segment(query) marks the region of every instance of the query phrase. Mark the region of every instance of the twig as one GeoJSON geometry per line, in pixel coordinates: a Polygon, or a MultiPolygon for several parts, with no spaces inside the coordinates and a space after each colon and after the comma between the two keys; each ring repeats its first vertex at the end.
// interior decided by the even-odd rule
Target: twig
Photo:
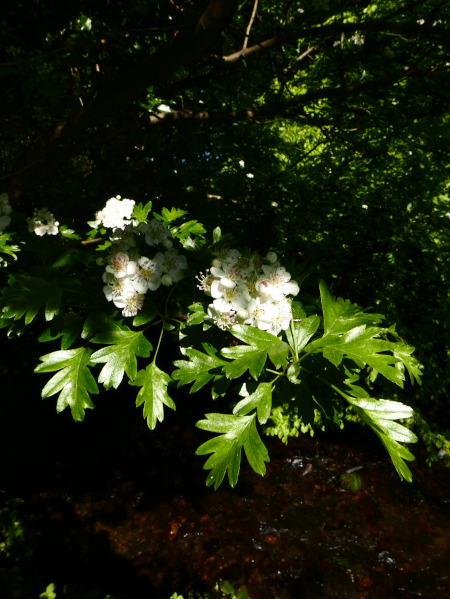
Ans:
{"type": "Polygon", "coordinates": [[[250,32],[256,13],[258,2],[258,0],[255,0],[251,17],[249,23],[247,27],[246,33],[243,45],[242,50],[245,50],[247,47],[250,32]]]}
{"type": "Polygon", "coordinates": [[[86,245],[92,243],[96,243],[102,241],[102,238],[97,238],[93,239],[80,241],[82,245],[86,245]]]}

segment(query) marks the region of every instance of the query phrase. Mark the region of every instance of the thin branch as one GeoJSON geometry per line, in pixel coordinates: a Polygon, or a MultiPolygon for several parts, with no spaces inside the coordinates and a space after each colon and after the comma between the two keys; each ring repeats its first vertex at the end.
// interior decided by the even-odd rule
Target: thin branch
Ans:
{"type": "Polygon", "coordinates": [[[256,13],[258,4],[258,0],[255,0],[254,4],[253,9],[249,23],[247,27],[246,33],[243,45],[242,50],[246,49],[248,44],[249,36],[253,23],[256,13]]]}
{"type": "Polygon", "coordinates": [[[327,38],[334,34],[349,33],[353,33],[357,31],[379,31],[385,34],[389,31],[396,31],[413,33],[417,35],[423,35],[428,38],[440,38],[444,45],[449,45],[450,41],[448,30],[442,27],[437,27],[402,22],[398,23],[391,23],[384,21],[349,23],[343,24],[339,23],[306,29],[302,29],[290,32],[286,31],[280,34],[229,55],[225,56],[221,56],[215,55],[204,58],[203,62],[210,64],[218,64],[229,65],[259,54],[273,48],[301,39],[313,37],[319,37],[327,38]]]}

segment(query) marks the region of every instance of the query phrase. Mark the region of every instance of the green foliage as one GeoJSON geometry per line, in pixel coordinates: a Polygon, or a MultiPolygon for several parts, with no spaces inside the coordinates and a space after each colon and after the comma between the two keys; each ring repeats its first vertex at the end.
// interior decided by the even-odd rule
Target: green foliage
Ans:
{"type": "Polygon", "coordinates": [[[254,471],[262,476],[266,473],[265,462],[269,461],[268,453],[256,429],[255,414],[248,416],[235,416],[219,414],[206,414],[206,420],[202,420],[197,423],[198,428],[212,432],[224,433],[204,443],[196,451],[197,455],[212,454],[204,465],[204,469],[210,469],[206,482],[207,486],[213,485],[216,490],[221,483],[227,471],[229,483],[232,487],[236,485],[239,473],[242,447],[244,447],[246,457],[254,471]]]}
{"type": "Polygon", "coordinates": [[[18,320],[23,317],[25,325],[31,324],[42,308],[44,311],[45,320],[50,321],[59,313],[62,294],[62,288],[41,278],[22,275],[11,275],[8,282],[10,286],[3,289],[1,302],[2,306],[2,314],[3,326],[7,326],[7,319],[11,319],[18,320]]]}
{"type": "Polygon", "coordinates": [[[108,330],[96,335],[91,341],[97,344],[102,344],[110,345],[93,353],[90,359],[94,363],[105,363],[97,380],[104,385],[105,389],[112,387],[117,388],[123,380],[124,373],[126,373],[130,380],[135,380],[137,373],[137,363],[136,356],[144,358],[149,357],[152,347],[151,343],[147,340],[142,332],[135,332],[126,327],[125,330],[108,330]]]}
{"type": "Polygon", "coordinates": [[[389,453],[401,478],[411,482],[412,476],[404,461],[415,458],[400,442],[412,443],[417,441],[416,435],[393,420],[410,418],[414,412],[411,407],[395,401],[373,399],[364,388],[354,384],[359,380],[361,369],[367,366],[399,386],[403,386],[405,367],[418,376],[420,371],[412,357],[413,349],[403,342],[394,342],[387,339],[396,330],[367,325],[379,323],[382,316],[363,313],[358,306],[331,295],[325,283],[320,281],[322,316],[312,315],[299,322],[292,321],[286,335],[287,343],[274,335],[250,326],[236,325],[229,329],[230,334],[246,344],[223,348],[220,353],[232,362],[225,362],[216,357],[216,349],[204,343],[208,355],[194,349],[186,349],[186,356],[190,359],[174,362],[178,368],[172,376],[183,384],[194,382],[190,392],[197,391],[221,372],[231,379],[241,378],[247,371],[258,383],[256,388],[252,382],[236,388],[243,398],[234,407],[233,416],[210,414],[196,425],[201,429],[223,434],[203,444],[196,452],[201,455],[212,453],[203,468],[212,470],[206,483],[218,488],[227,471],[231,487],[236,484],[240,466],[242,445],[250,464],[257,473],[262,474],[268,457],[266,450],[260,444],[256,429],[256,417],[269,434],[276,434],[285,441],[300,429],[305,432],[324,422],[342,427],[342,405],[339,397],[344,398],[363,422],[370,426],[379,437],[389,453]],[[293,422],[286,429],[281,416],[287,399],[289,405],[294,400],[297,412],[293,422]],[[264,367],[268,355],[277,370],[264,367]],[[275,428],[268,423],[270,417],[275,423],[275,428]],[[318,331],[322,320],[324,324],[323,331],[318,331]],[[271,408],[275,388],[275,406],[271,408]],[[250,452],[252,445],[257,448],[255,453],[250,452]],[[265,381],[271,374],[272,381],[265,381]]]}
{"type": "Polygon", "coordinates": [[[130,381],[130,385],[140,386],[142,387],[139,392],[136,401],[137,408],[144,403],[144,407],[143,414],[150,429],[154,430],[158,421],[162,422],[164,418],[164,405],[175,410],[176,407],[173,401],[169,396],[167,392],[167,387],[171,379],[168,375],[159,369],[153,361],[146,369],[138,372],[134,380],[130,381]]]}
{"type": "MultiPolygon", "coordinates": [[[[212,397],[227,402],[230,380],[241,390],[244,383],[252,391],[239,398],[239,418],[255,409],[260,426],[273,406],[263,429],[284,439],[299,432],[344,425],[345,419],[362,418],[347,402],[357,384],[375,401],[386,396],[412,406],[418,416],[408,424],[425,441],[432,462],[442,448],[448,457],[448,399],[450,395],[450,352],[449,119],[447,51],[449,24],[445,4],[430,0],[398,6],[390,0],[363,4],[322,3],[319,7],[268,2],[259,7],[246,38],[253,6],[241,3],[209,31],[204,3],[194,0],[187,11],[168,4],[138,2],[104,5],[103,0],[84,7],[72,2],[56,13],[49,5],[10,4],[0,17],[3,35],[2,68],[1,178],[10,195],[14,215],[7,231],[0,232],[0,253],[20,260],[4,261],[0,325],[12,337],[33,328],[42,342],[61,342],[48,365],[59,371],[50,389],[60,389],[59,410],[70,404],[76,420],[83,416],[93,388],[89,367],[101,364],[99,383],[116,388],[124,378],[142,382],[139,395],[152,428],[162,414],[168,374],[157,375],[152,327],[161,324],[166,336],[183,320],[180,345],[184,360],[177,360],[173,377],[180,385],[191,384],[191,393],[210,385],[212,397]],[[105,229],[94,228],[82,241],[81,226],[115,194],[136,198],[132,219],[143,224],[154,215],[189,253],[191,271],[202,269],[212,244],[275,250],[302,289],[292,304],[294,322],[280,338],[237,324],[228,336],[214,333],[187,270],[174,295],[146,301],[132,322],[140,334],[125,326],[105,301],[96,258],[114,246],[105,229]],[[59,237],[42,239],[26,232],[26,217],[45,204],[61,223],[59,237]],[[205,46],[189,35],[206,27],[205,46]],[[380,328],[381,312],[397,327],[380,328]],[[412,393],[411,386],[426,370],[423,385],[412,393]],[[138,371],[137,358],[149,359],[154,366],[150,373],[148,362],[138,371]],[[245,40],[252,51],[236,60],[245,40]],[[86,348],[72,351],[81,336],[86,348]],[[373,305],[375,315],[359,307],[373,305]],[[35,27],[37,5],[41,27],[35,27]],[[303,254],[298,268],[290,265],[303,254]],[[320,300],[314,294],[319,282],[320,300]]],[[[364,413],[404,469],[395,429],[364,413]]]]}
{"type": "MultiPolygon", "coordinates": [[[[17,254],[20,250],[19,246],[15,245],[8,245],[8,243],[11,239],[11,234],[7,232],[0,232],[0,254],[5,254],[11,256],[15,260],[17,260],[17,254]]],[[[4,257],[0,256],[0,266],[7,266],[7,261],[4,257]]]]}
{"type": "Polygon", "coordinates": [[[179,368],[171,374],[172,378],[179,381],[178,386],[180,386],[194,382],[190,390],[190,393],[196,392],[217,375],[209,371],[225,366],[226,362],[217,357],[215,349],[210,345],[204,343],[203,346],[207,354],[194,349],[186,349],[186,356],[189,358],[190,362],[184,360],[176,361],[173,364],[179,368]]]}
{"type": "Polygon", "coordinates": [[[81,347],[77,349],[52,352],[41,357],[42,363],[35,368],[35,372],[44,373],[58,371],[48,382],[42,390],[42,397],[47,398],[59,392],[56,411],[61,412],[69,405],[74,421],[83,421],[85,408],[95,408],[88,393],[98,394],[97,384],[88,367],[92,351],[86,347],[81,347]]]}
{"type": "Polygon", "coordinates": [[[222,349],[222,355],[234,361],[224,366],[224,372],[227,377],[231,379],[238,378],[248,370],[251,376],[257,381],[266,362],[268,354],[277,367],[277,362],[285,362],[288,349],[286,344],[276,337],[264,331],[243,325],[236,325],[229,330],[234,336],[248,344],[244,346],[239,345],[234,347],[222,349]]]}

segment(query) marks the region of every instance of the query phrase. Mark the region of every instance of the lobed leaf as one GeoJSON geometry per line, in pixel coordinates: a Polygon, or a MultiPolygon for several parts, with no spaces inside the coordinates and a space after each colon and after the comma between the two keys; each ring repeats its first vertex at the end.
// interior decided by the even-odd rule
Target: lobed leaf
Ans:
{"type": "Polygon", "coordinates": [[[176,411],[176,405],[167,393],[167,386],[171,380],[170,376],[159,369],[153,361],[146,369],[138,372],[134,381],[128,383],[133,386],[140,386],[142,387],[138,393],[136,401],[137,408],[144,403],[144,407],[143,414],[147,421],[148,427],[152,430],[156,428],[157,421],[162,422],[164,418],[164,405],[176,411]]]}
{"type": "Polygon", "coordinates": [[[261,424],[265,424],[270,416],[272,405],[272,387],[271,383],[260,383],[255,392],[247,396],[236,405],[233,410],[233,414],[240,416],[245,415],[255,408],[257,409],[257,414],[258,420],[261,424]]]}
{"type": "Polygon", "coordinates": [[[228,363],[215,355],[212,347],[207,344],[202,344],[209,354],[205,354],[195,349],[186,349],[185,354],[191,361],[181,360],[175,361],[173,364],[179,368],[172,373],[172,378],[179,381],[178,387],[194,382],[190,390],[190,394],[196,392],[211,380],[218,373],[211,373],[210,371],[221,367],[228,363]]]}
{"type": "Polygon", "coordinates": [[[91,357],[91,361],[95,363],[105,363],[98,378],[99,383],[103,383],[105,388],[108,389],[112,386],[116,388],[120,385],[125,372],[130,380],[134,380],[137,373],[137,363],[136,356],[141,357],[149,357],[152,346],[145,337],[142,332],[136,332],[129,330],[108,330],[100,333],[93,338],[92,342],[98,344],[106,344],[110,347],[105,347],[95,352],[91,357]]]}
{"type": "Polygon", "coordinates": [[[221,351],[222,355],[233,360],[231,363],[227,363],[224,367],[224,372],[227,377],[231,379],[238,378],[248,369],[252,377],[257,381],[265,364],[268,354],[272,354],[273,360],[276,365],[285,363],[288,351],[288,346],[277,337],[254,327],[243,325],[236,325],[231,327],[230,331],[234,336],[248,344],[245,346],[239,345],[234,347],[224,348],[221,351]]]}
{"type": "Polygon", "coordinates": [[[264,462],[269,461],[268,453],[256,429],[255,414],[248,416],[235,416],[219,414],[206,414],[206,420],[199,421],[196,425],[199,429],[222,433],[221,436],[211,439],[199,447],[196,452],[197,455],[203,455],[212,454],[202,468],[211,470],[206,480],[206,486],[214,485],[215,490],[219,487],[227,471],[230,485],[234,487],[237,483],[240,467],[242,446],[253,470],[259,474],[264,475],[266,470],[264,462]]]}
{"type": "Polygon", "coordinates": [[[342,334],[354,328],[364,324],[373,324],[381,322],[384,317],[379,314],[366,314],[357,304],[353,304],[348,300],[344,300],[340,298],[335,299],[328,289],[325,283],[321,280],[319,284],[324,320],[324,329],[325,335],[332,334],[342,334]]]}
{"type": "Polygon", "coordinates": [[[30,324],[35,318],[41,309],[43,309],[45,320],[50,321],[59,313],[63,291],[60,287],[40,278],[26,275],[16,275],[10,275],[8,282],[10,286],[3,290],[3,295],[1,303],[3,308],[1,318],[18,320],[24,316],[25,325],[30,324]]]}
{"type": "Polygon", "coordinates": [[[95,407],[90,398],[89,393],[96,394],[98,390],[95,380],[88,367],[91,350],[85,346],[77,349],[57,351],[43,356],[39,359],[43,362],[35,368],[35,372],[41,373],[59,371],[48,382],[42,390],[42,397],[46,398],[60,392],[57,403],[57,413],[61,412],[69,405],[74,421],[80,421],[84,419],[84,409],[95,407]]]}
{"type": "Polygon", "coordinates": [[[386,400],[377,400],[370,398],[355,398],[346,394],[342,394],[353,407],[363,421],[371,427],[381,440],[389,453],[395,467],[401,479],[412,482],[412,475],[404,460],[412,461],[415,459],[412,453],[398,442],[403,442],[412,443],[417,442],[417,436],[405,427],[393,420],[400,418],[410,418],[413,414],[413,409],[409,406],[394,401],[386,400]]]}
{"type": "Polygon", "coordinates": [[[344,356],[350,357],[359,367],[368,365],[399,386],[403,387],[404,376],[402,371],[394,366],[400,361],[397,357],[380,352],[391,351],[394,344],[390,341],[374,338],[381,333],[379,327],[372,327],[366,328],[365,324],[347,331],[344,335],[329,334],[310,343],[305,349],[310,353],[319,351],[323,353],[324,357],[337,367],[340,365],[344,356]]]}

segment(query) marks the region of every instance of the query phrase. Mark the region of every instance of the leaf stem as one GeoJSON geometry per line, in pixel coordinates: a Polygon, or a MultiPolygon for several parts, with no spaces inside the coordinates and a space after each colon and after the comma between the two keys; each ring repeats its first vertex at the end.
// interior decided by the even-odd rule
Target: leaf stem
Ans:
{"type": "Polygon", "coordinates": [[[293,348],[295,355],[295,362],[299,361],[298,360],[297,340],[296,335],[295,329],[292,318],[290,322],[291,331],[294,343],[294,348],[293,348]]]}
{"type": "Polygon", "coordinates": [[[175,284],[169,293],[166,300],[164,310],[164,316],[162,320],[162,324],[161,331],[156,349],[154,355],[153,362],[152,362],[154,365],[158,353],[163,334],[164,330],[164,325],[165,321],[167,318],[167,308],[170,297],[174,290],[176,286],[175,284]]]}
{"type": "Polygon", "coordinates": [[[284,374],[267,368],[265,369],[268,373],[269,372],[276,374],[277,376],[281,376],[284,374]]]}

